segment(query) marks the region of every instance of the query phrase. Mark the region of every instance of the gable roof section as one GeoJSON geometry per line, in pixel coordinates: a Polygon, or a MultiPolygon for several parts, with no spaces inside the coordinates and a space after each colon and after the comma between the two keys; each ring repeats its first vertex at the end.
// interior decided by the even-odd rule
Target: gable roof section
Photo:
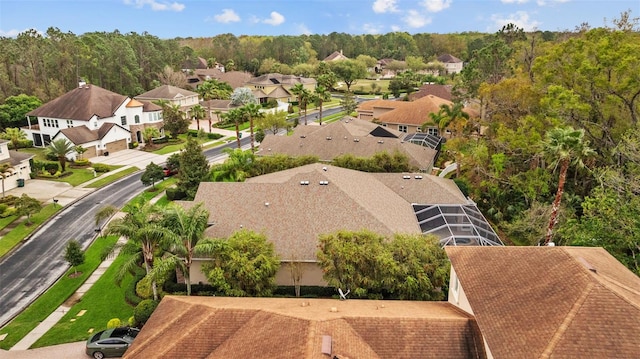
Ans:
{"type": "Polygon", "coordinates": [[[345,60],[350,59],[344,55],[342,50],[340,51],[335,51],[326,57],[323,61],[334,61],[345,60]]]}
{"type": "MultiPolygon", "coordinates": [[[[351,154],[357,157],[370,157],[379,152],[386,152],[392,155],[397,151],[407,156],[411,165],[423,171],[431,170],[437,152],[433,149],[404,141],[400,138],[386,137],[377,137],[370,134],[382,126],[364,120],[356,119],[350,119],[335,122],[320,126],[313,125],[309,126],[297,126],[291,136],[267,135],[261,144],[258,155],[267,156],[273,154],[286,154],[291,156],[310,155],[318,156],[323,161],[331,161],[340,155],[351,154]]],[[[385,129],[386,134],[400,136],[400,133],[390,129],[385,129]]]]}
{"type": "Polygon", "coordinates": [[[459,63],[463,61],[460,59],[450,54],[444,54],[437,57],[437,60],[444,63],[459,63]]]}
{"type": "Polygon", "coordinates": [[[431,95],[450,101],[452,101],[452,85],[428,84],[424,84],[415,92],[409,95],[409,99],[412,101],[426,96],[431,95]]]}
{"type": "Polygon", "coordinates": [[[125,354],[125,358],[236,358],[328,358],[321,352],[323,336],[331,336],[331,354],[341,358],[460,358],[480,358],[484,356],[481,339],[473,318],[447,303],[440,302],[351,300],[341,301],[330,299],[192,297],[165,296],[132,345],[125,354]]]}
{"type": "Polygon", "coordinates": [[[87,84],[74,89],[28,113],[27,116],[50,117],[52,118],[88,121],[95,115],[99,118],[113,117],[116,111],[125,101],[127,97],[104,89],[95,85],[87,84]]]}
{"type": "Polygon", "coordinates": [[[285,75],[277,73],[270,73],[249,79],[246,84],[253,85],[263,85],[267,86],[280,85],[287,85],[292,86],[298,84],[307,84],[316,83],[316,79],[292,75],[285,75]]]}
{"type": "MultiPolygon", "coordinates": [[[[215,238],[227,237],[242,228],[266,234],[280,255],[288,257],[293,253],[299,254],[301,260],[316,261],[317,235],[340,230],[356,231],[366,229],[385,236],[390,236],[396,233],[421,233],[411,202],[437,203],[442,201],[468,203],[461,192],[455,192],[453,187],[442,188],[442,183],[450,180],[428,177],[428,180],[402,185],[398,179],[394,182],[382,176],[317,163],[251,178],[242,183],[201,182],[193,202],[186,202],[185,207],[202,201],[214,225],[208,228],[206,234],[215,238]],[[303,186],[301,181],[308,181],[303,186]]],[[[389,174],[402,179],[403,174],[389,174]]]]}
{"type": "Polygon", "coordinates": [[[560,247],[445,247],[446,251],[476,318],[482,333],[492,354],[497,358],[581,357],[602,358],[606,357],[625,358],[636,358],[640,330],[640,279],[602,248],[560,247]]]}
{"type": "Polygon", "coordinates": [[[198,93],[169,85],[163,85],[134,97],[138,99],[154,100],[159,99],[173,100],[187,97],[198,96],[198,93]]]}
{"type": "Polygon", "coordinates": [[[29,153],[17,151],[8,151],[9,153],[9,158],[4,159],[0,161],[0,163],[8,163],[12,166],[17,166],[26,161],[36,156],[35,155],[30,153],[29,153]]]}
{"type": "Polygon", "coordinates": [[[280,86],[281,87],[277,87],[266,96],[266,97],[275,99],[286,98],[293,96],[287,91],[287,90],[280,86]]]}
{"type": "Polygon", "coordinates": [[[58,132],[53,138],[55,139],[60,132],[67,138],[75,145],[79,145],[94,141],[100,140],[105,137],[110,130],[115,127],[119,128],[124,131],[130,132],[130,131],[116,124],[112,123],[104,123],[101,127],[95,130],[91,130],[85,126],[79,126],[63,129],[58,132]]]}

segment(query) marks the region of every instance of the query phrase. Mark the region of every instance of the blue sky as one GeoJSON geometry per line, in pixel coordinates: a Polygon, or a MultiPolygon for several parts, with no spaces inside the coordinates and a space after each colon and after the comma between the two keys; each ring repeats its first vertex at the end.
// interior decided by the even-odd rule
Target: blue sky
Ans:
{"type": "Polygon", "coordinates": [[[630,9],[634,18],[640,16],[640,0],[241,0],[227,1],[205,0],[0,0],[0,36],[14,37],[22,31],[33,28],[44,33],[50,27],[56,27],[65,32],[71,32],[77,35],[95,31],[146,32],[164,39],[179,37],[210,37],[224,33],[239,35],[281,35],[326,34],[337,31],[352,34],[380,34],[396,31],[405,31],[409,33],[453,33],[471,31],[494,33],[510,21],[529,31],[536,29],[553,31],[570,30],[585,22],[595,28],[611,24],[611,19],[618,18],[620,13],[630,9]]]}

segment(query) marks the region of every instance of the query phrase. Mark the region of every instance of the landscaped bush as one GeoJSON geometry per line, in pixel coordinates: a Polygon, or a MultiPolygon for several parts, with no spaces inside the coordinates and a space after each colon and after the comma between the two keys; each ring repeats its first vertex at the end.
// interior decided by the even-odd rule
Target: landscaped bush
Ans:
{"type": "Polygon", "coordinates": [[[76,159],[73,163],[74,166],[88,166],[90,163],[88,159],[76,159]]]}
{"type": "MultiPolygon", "coordinates": [[[[18,148],[29,148],[33,147],[33,141],[31,140],[20,140],[18,143],[18,148]]],[[[12,150],[14,149],[13,144],[14,143],[10,142],[8,144],[8,149],[12,150]]]]}
{"type": "Polygon", "coordinates": [[[212,140],[216,140],[221,138],[225,136],[224,135],[217,133],[207,133],[207,138],[212,140]]]}
{"type": "Polygon", "coordinates": [[[167,143],[169,140],[170,139],[166,136],[162,136],[164,137],[154,138],[153,137],[152,142],[155,146],[155,144],[160,144],[167,143]]]}
{"type": "Polygon", "coordinates": [[[130,142],[128,146],[129,148],[130,149],[134,149],[138,147],[139,145],[139,143],[137,142],[131,142],[131,144],[130,142]]]}
{"type": "Polygon", "coordinates": [[[177,200],[181,200],[187,198],[186,193],[176,188],[170,188],[166,189],[166,195],[168,200],[171,201],[177,200]]]}
{"type": "Polygon", "coordinates": [[[108,329],[121,327],[122,325],[122,321],[118,318],[113,318],[108,321],[107,326],[108,329]]]}
{"type": "Polygon", "coordinates": [[[134,271],[134,278],[125,290],[125,301],[129,304],[135,307],[144,299],[140,298],[137,294],[137,284],[141,279],[145,277],[146,273],[144,269],[137,267],[134,271]]]}
{"type": "Polygon", "coordinates": [[[95,163],[94,165],[93,163],[93,167],[96,172],[103,173],[108,172],[110,171],[110,167],[108,165],[99,163],[95,163]]]}
{"type": "Polygon", "coordinates": [[[134,310],[134,317],[136,326],[141,327],[145,324],[150,317],[159,303],[151,299],[145,299],[138,304],[134,310]]]}

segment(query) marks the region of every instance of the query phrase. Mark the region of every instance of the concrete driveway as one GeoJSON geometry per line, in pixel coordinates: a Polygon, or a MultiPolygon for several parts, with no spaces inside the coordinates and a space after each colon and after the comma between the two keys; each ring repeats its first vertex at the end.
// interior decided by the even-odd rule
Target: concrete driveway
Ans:
{"type": "Polygon", "coordinates": [[[8,351],[0,350],[0,359],[39,359],[43,358],[58,359],[85,359],[89,358],[85,353],[85,342],[83,341],[52,346],[34,349],[24,350],[8,351]]]}
{"type": "Polygon", "coordinates": [[[126,165],[135,166],[141,169],[143,169],[151,162],[158,164],[165,162],[169,155],[159,155],[135,149],[126,149],[115,152],[110,152],[108,156],[101,156],[90,158],[90,162],[95,163],[101,163],[109,165],[126,165]]]}

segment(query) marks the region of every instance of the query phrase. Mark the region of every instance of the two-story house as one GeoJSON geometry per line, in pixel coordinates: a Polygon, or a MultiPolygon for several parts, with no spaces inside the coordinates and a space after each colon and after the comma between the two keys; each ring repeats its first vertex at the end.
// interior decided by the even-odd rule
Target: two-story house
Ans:
{"type": "Polygon", "coordinates": [[[163,132],[163,119],[161,107],[150,102],[136,100],[107,90],[95,85],[81,83],[78,87],[26,114],[29,123],[23,130],[33,142],[35,147],[45,147],[52,141],[58,138],[66,138],[75,145],[79,145],[87,149],[84,157],[93,157],[106,154],[128,148],[128,144],[132,142],[143,142],[143,132],[146,127],[155,127],[163,132]]]}
{"type": "Polygon", "coordinates": [[[30,163],[29,161],[34,155],[29,153],[16,151],[16,150],[11,151],[7,148],[10,141],[6,140],[0,140],[0,176],[2,193],[8,190],[24,185],[24,181],[29,180],[31,171],[30,163]]]}
{"type": "Polygon", "coordinates": [[[292,75],[284,75],[276,73],[269,73],[251,79],[243,85],[252,90],[255,96],[259,99],[261,103],[273,99],[285,102],[295,100],[295,96],[290,92],[291,88],[299,84],[302,84],[304,88],[310,92],[315,90],[317,83],[316,79],[292,75]]]}

